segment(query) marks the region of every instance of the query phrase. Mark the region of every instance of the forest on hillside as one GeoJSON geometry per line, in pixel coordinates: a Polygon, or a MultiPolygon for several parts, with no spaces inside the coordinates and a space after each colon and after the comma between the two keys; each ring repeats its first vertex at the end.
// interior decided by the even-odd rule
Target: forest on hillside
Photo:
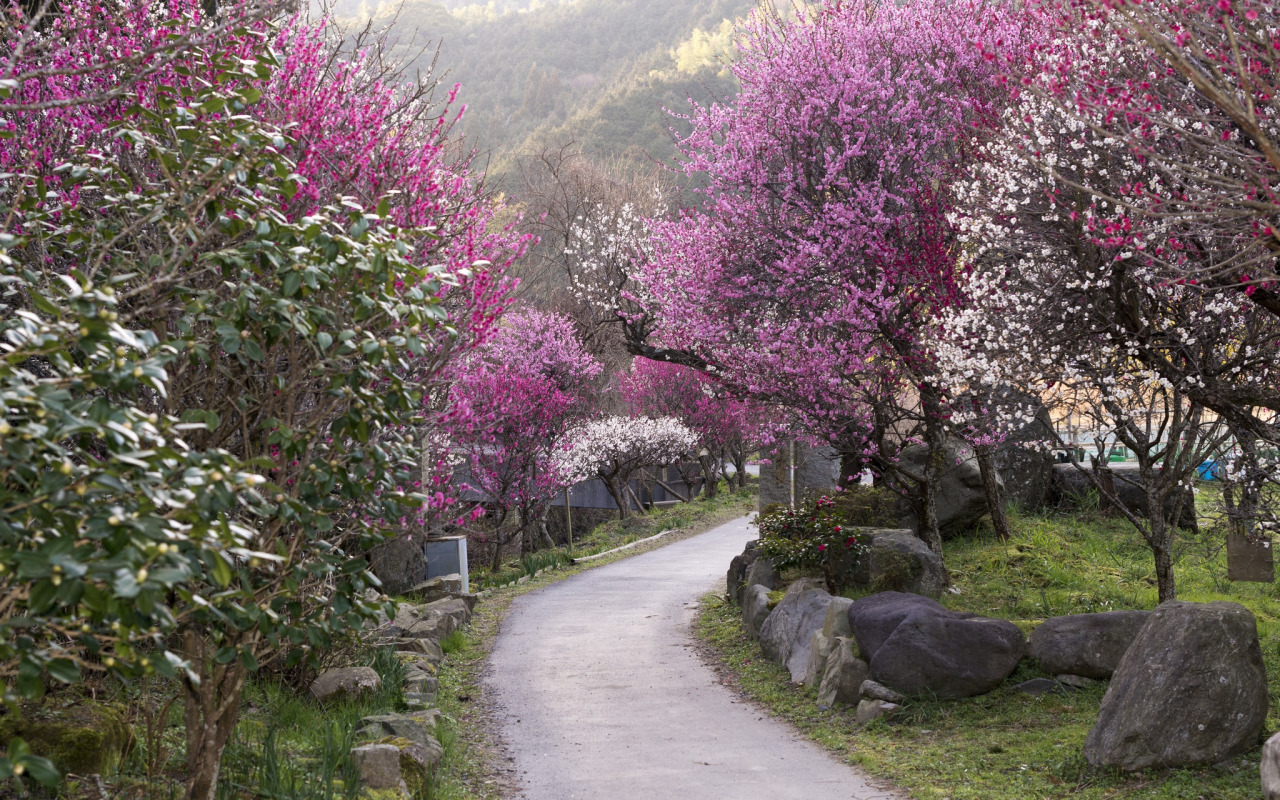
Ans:
{"type": "Polygon", "coordinates": [[[568,0],[561,2],[494,0],[483,5],[452,0],[371,3],[344,0],[332,8],[338,19],[353,27],[364,20],[389,29],[394,54],[410,63],[410,70],[433,75],[447,87],[461,83],[459,99],[468,109],[459,129],[489,165],[492,179],[510,173],[518,156],[573,142],[585,153],[597,158],[622,157],[632,161],[669,163],[675,156],[669,129],[679,121],[668,112],[685,110],[690,100],[701,103],[729,95],[735,87],[723,64],[732,38],[731,21],[750,12],[755,0],[568,0]]]}

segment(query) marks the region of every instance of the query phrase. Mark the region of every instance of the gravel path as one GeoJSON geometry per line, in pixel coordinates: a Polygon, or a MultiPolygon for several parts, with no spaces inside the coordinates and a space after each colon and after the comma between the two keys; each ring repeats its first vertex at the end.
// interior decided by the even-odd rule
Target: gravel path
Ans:
{"type": "Polygon", "coordinates": [[[701,594],[722,586],[729,562],[755,534],[744,518],[681,542],[584,573],[518,598],[501,627],[485,679],[526,800],[897,800],[898,795],[875,787],[853,769],[767,716],[721,684],[695,652],[690,628],[701,594]]]}

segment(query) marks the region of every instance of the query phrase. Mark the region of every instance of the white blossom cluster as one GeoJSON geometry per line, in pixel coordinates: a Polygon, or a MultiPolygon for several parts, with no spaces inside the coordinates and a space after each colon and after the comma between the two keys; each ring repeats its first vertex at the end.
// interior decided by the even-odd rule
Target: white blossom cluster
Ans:
{"type": "Polygon", "coordinates": [[[651,418],[647,417],[611,416],[586,423],[569,435],[569,446],[560,458],[560,468],[578,480],[600,473],[625,475],[643,466],[669,464],[688,454],[696,447],[698,440],[696,433],[677,419],[670,417],[651,418]]]}
{"type": "Polygon", "coordinates": [[[660,192],[655,191],[652,208],[643,211],[630,202],[615,207],[600,202],[576,218],[570,229],[567,246],[564,254],[570,277],[570,290],[575,297],[599,314],[610,316],[627,312],[632,304],[645,304],[642,289],[636,280],[636,266],[649,260],[653,254],[651,220],[663,216],[664,203],[660,192]]]}

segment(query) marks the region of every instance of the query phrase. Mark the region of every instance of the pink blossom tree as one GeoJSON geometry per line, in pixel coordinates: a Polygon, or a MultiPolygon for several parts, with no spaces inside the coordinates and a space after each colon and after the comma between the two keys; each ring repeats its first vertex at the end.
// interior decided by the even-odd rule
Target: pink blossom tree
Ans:
{"type": "Polygon", "coordinates": [[[531,527],[540,522],[542,543],[549,544],[544,514],[556,493],[586,476],[581,470],[569,469],[562,456],[569,428],[592,411],[589,390],[601,369],[599,362],[586,351],[569,319],[555,314],[523,310],[508,314],[496,334],[465,360],[458,363],[449,396],[452,448],[465,459],[466,484],[493,510],[491,568],[498,571],[503,547],[521,536],[527,550],[534,545],[531,527]]]}
{"type": "Polygon", "coordinates": [[[761,415],[755,404],[729,395],[724,385],[705,373],[682,365],[637,358],[630,370],[619,376],[619,391],[634,415],[676,418],[697,434],[699,440],[693,449],[697,459],[677,462],[683,479],[690,492],[688,499],[692,499],[696,471],[701,471],[706,496],[713,498],[726,461],[734,464],[736,479],[743,480],[747,454],[759,444],[763,429],[760,420],[761,415]],[[697,465],[694,469],[687,468],[690,463],[697,465]]]}
{"type": "MultiPolygon", "coordinates": [[[[1014,16],[999,8],[920,0],[906,5],[829,3],[788,21],[758,12],[740,33],[740,57],[733,67],[743,89],[734,100],[695,110],[689,118],[694,131],[682,141],[686,170],[707,180],[704,209],[656,226],[656,252],[641,277],[659,335],[633,345],[638,354],[703,368],[765,402],[787,409],[807,433],[829,440],[842,454],[846,476],[857,475],[868,462],[883,475],[894,471],[896,447],[917,434],[937,456],[945,441],[947,387],[939,383],[925,336],[937,312],[958,300],[954,231],[948,220],[951,179],[957,165],[970,157],[972,137],[995,124],[1006,95],[995,85],[1000,70],[977,45],[989,36],[1016,47],[1021,33],[1014,16]]],[[[935,507],[941,457],[934,457],[921,474],[904,475],[917,489],[921,534],[936,549],[941,547],[935,507]]]]}

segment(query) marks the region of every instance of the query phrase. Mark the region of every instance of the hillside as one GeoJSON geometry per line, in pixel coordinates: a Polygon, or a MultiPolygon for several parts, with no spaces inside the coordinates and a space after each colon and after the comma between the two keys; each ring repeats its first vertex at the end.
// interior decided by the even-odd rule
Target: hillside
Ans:
{"type": "Polygon", "coordinates": [[[754,0],[568,0],[548,3],[537,0],[494,0],[484,5],[453,0],[408,0],[402,4],[343,1],[333,9],[344,20],[372,19],[375,24],[391,25],[397,53],[425,72],[438,52],[436,75],[443,75],[446,84],[461,83],[459,99],[468,109],[460,128],[471,144],[490,159],[493,172],[502,173],[518,153],[575,140],[589,154],[669,161],[674,155],[668,130],[673,121],[663,109],[684,110],[690,97],[700,102],[732,92],[732,81],[724,72],[721,54],[730,40],[730,21],[751,11],[754,0]]]}

